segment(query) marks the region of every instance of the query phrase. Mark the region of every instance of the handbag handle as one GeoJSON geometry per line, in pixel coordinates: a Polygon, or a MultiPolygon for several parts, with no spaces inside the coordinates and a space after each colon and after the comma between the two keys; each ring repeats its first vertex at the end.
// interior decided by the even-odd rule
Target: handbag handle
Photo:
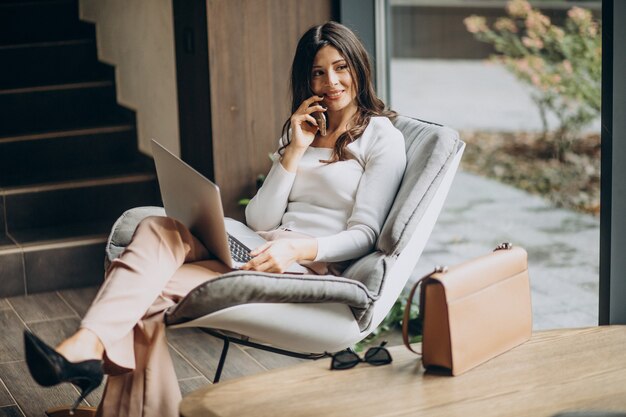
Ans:
{"type": "MultiPolygon", "coordinates": [[[[425,279],[429,278],[432,274],[437,273],[444,273],[448,270],[446,266],[436,266],[433,271],[422,277],[416,281],[411,290],[407,299],[407,303],[405,307],[403,318],[402,329],[402,333],[404,345],[411,351],[416,354],[421,355],[422,353],[414,350],[411,346],[409,342],[409,330],[408,326],[410,317],[410,312],[415,293],[420,284],[422,284],[425,279]]],[[[421,308],[422,306],[420,306],[420,317],[422,313],[421,308]]]]}

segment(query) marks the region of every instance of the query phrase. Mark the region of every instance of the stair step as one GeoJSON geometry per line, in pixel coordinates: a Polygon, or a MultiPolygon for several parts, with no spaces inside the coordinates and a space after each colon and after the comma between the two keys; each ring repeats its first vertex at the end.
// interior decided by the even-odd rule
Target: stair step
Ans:
{"type": "Polygon", "coordinates": [[[2,233],[0,233],[0,281],[3,285],[0,285],[0,297],[5,297],[21,295],[25,294],[24,264],[22,251],[12,240],[2,233]]]}
{"type": "Polygon", "coordinates": [[[89,222],[85,223],[73,223],[46,227],[17,230],[10,233],[10,237],[24,252],[56,248],[76,246],[82,244],[106,241],[107,238],[113,224],[112,222],[89,222]]]}
{"type": "Polygon", "coordinates": [[[129,208],[145,205],[162,205],[155,175],[146,173],[114,177],[74,181],[70,182],[13,188],[0,191],[4,195],[7,230],[10,236],[15,236],[21,230],[36,229],[80,223],[92,223],[99,222],[112,224],[119,215],[129,208]]]}
{"type": "Polygon", "coordinates": [[[64,0],[0,0],[0,5],[12,5],[16,4],[33,3],[38,3],[36,4],[43,3],[57,3],[60,1],[66,1],[64,0]]]}
{"type": "Polygon", "coordinates": [[[98,285],[102,282],[104,273],[104,252],[106,241],[106,235],[98,237],[90,237],[38,244],[32,244],[23,248],[25,290],[28,294],[64,289],[98,285]]]}
{"type": "Polygon", "coordinates": [[[64,166],[62,162],[52,169],[46,170],[36,170],[15,174],[11,173],[0,178],[0,195],[24,194],[32,192],[70,188],[75,188],[79,186],[98,185],[102,183],[112,183],[134,181],[138,178],[150,178],[155,177],[154,164],[151,159],[143,155],[134,153],[128,161],[103,161],[96,164],[81,166],[72,168],[64,166]]]}
{"type": "Polygon", "coordinates": [[[68,170],[61,168],[41,173],[37,172],[22,176],[11,176],[3,178],[0,183],[0,195],[12,195],[55,190],[85,187],[124,182],[136,182],[143,179],[150,179],[155,177],[154,171],[146,166],[142,158],[138,156],[136,160],[127,164],[114,165],[110,164],[86,167],[80,169],[68,170]]]}
{"type": "Polygon", "coordinates": [[[0,0],[0,4],[9,4],[30,2],[33,3],[55,2],[59,1],[57,0],[0,0]]]}
{"type": "Polygon", "coordinates": [[[5,135],[0,135],[0,144],[16,142],[65,137],[81,135],[90,135],[105,132],[115,132],[132,128],[134,129],[135,124],[133,119],[134,113],[128,110],[131,120],[115,123],[111,123],[103,125],[94,123],[90,125],[84,122],[80,127],[78,123],[64,128],[43,130],[38,132],[21,132],[5,135]]]}
{"type": "Polygon", "coordinates": [[[32,177],[50,177],[47,173],[57,171],[62,167],[64,171],[71,171],[84,172],[88,168],[107,165],[114,166],[128,165],[137,158],[136,131],[134,125],[115,125],[88,129],[78,129],[70,131],[53,132],[42,134],[0,138],[0,187],[16,183],[15,177],[25,179],[32,177]]]}
{"type": "Polygon", "coordinates": [[[52,130],[66,130],[114,124],[134,123],[134,113],[118,105],[116,98],[115,85],[110,81],[95,82],[44,86],[0,91],[0,137],[12,136],[46,132],[52,130]]]}
{"type": "Polygon", "coordinates": [[[7,63],[0,66],[0,90],[14,89],[26,87],[65,84],[102,80],[113,80],[114,72],[112,67],[98,62],[95,41],[91,39],[79,39],[70,41],[50,42],[13,46],[0,46],[0,62],[7,63]]]}
{"type": "Polygon", "coordinates": [[[37,245],[33,244],[27,248],[12,251],[0,249],[0,283],[0,297],[9,297],[49,291],[98,285],[102,283],[104,267],[103,260],[106,237],[95,238],[77,239],[70,241],[37,245]]]}
{"type": "Polygon", "coordinates": [[[93,26],[79,20],[78,7],[78,0],[58,0],[48,1],[0,2],[0,45],[9,45],[35,43],[45,41],[56,41],[81,38],[93,38],[95,31],[93,26]]]}
{"type": "Polygon", "coordinates": [[[46,84],[30,86],[25,86],[0,90],[0,96],[7,96],[32,93],[49,92],[59,92],[61,93],[73,90],[85,90],[101,88],[110,88],[115,86],[113,80],[101,79],[99,80],[94,80],[83,82],[73,82],[62,84],[51,84],[53,85],[46,84]]]}

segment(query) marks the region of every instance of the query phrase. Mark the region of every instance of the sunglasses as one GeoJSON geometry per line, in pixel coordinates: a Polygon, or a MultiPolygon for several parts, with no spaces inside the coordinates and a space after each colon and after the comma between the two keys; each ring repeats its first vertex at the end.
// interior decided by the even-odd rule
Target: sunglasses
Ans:
{"type": "Polygon", "coordinates": [[[371,365],[377,366],[389,364],[393,361],[388,350],[384,347],[387,343],[387,341],[383,341],[379,346],[370,348],[366,351],[363,359],[356,353],[349,348],[334,354],[330,355],[332,358],[330,370],[343,370],[352,368],[361,362],[365,362],[371,365]]]}

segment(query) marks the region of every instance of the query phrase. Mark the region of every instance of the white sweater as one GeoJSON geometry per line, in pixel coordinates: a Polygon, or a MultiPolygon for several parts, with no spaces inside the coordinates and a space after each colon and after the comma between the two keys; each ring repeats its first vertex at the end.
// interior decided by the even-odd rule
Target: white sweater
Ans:
{"type": "Polygon", "coordinates": [[[347,146],[354,159],[327,164],[319,161],[331,159],[332,149],[309,147],[300,161],[296,174],[286,171],[277,158],[259,191],[246,208],[247,225],[258,232],[282,228],[309,235],[317,239],[318,247],[316,261],[334,262],[358,258],[371,252],[392,204],[406,167],[406,154],[403,134],[385,117],[372,117],[361,137],[347,146]]]}

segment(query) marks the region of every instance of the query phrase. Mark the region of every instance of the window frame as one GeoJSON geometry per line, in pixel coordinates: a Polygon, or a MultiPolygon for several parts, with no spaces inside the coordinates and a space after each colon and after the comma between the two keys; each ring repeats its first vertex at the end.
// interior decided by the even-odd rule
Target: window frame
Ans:
{"type": "Polygon", "coordinates": [[[626,1],[602,0],[602,20],[603,24],[602,43],[603,54],[602,67],[601,165],[600,259],[599,325],[626,324],[626,257],[621,253],[626,246],[626,182],[621,179],[626,177],[626,120],[617,116],[626,114],[626,79],[618,75],[626,73],[626,55],[624,46],[626,41],[626,25],[618,23],[626,21],[626,1]]]}

